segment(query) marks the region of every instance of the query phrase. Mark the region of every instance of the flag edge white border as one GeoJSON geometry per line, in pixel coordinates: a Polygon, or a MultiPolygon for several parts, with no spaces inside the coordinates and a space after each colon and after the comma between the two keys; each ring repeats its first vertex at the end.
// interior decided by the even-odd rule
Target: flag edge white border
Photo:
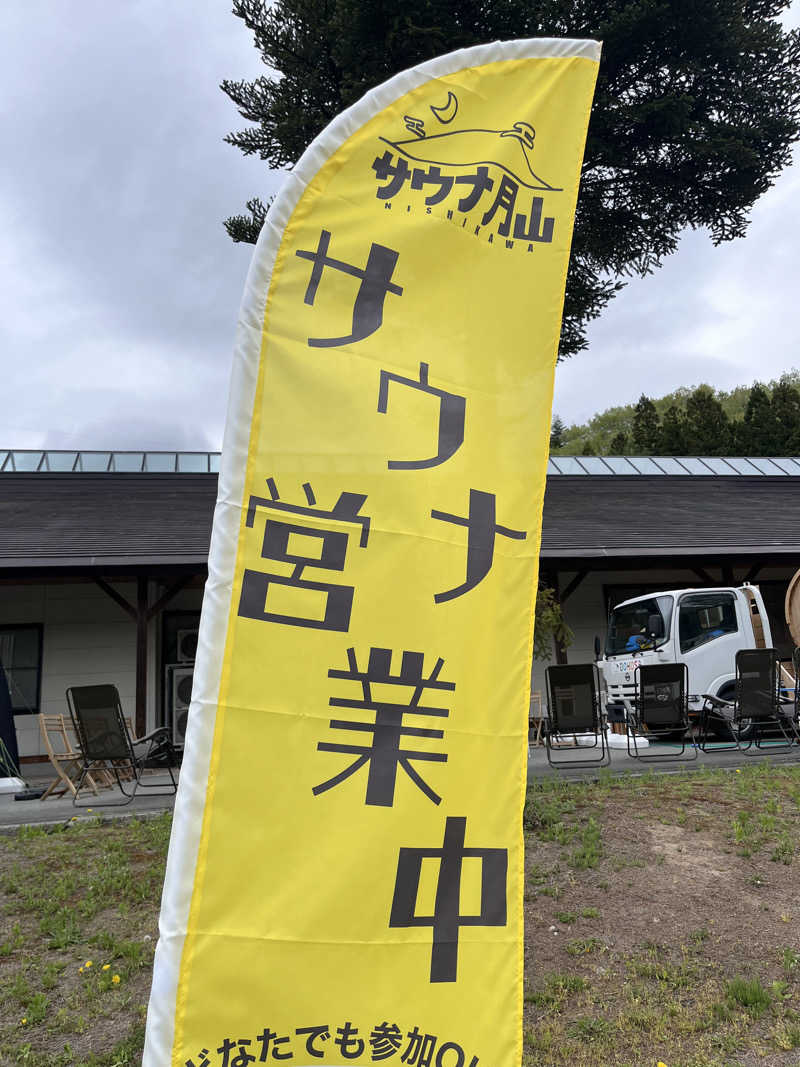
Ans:
{"type": "Polygon", "coordinates": [[[361,127],[402,96],[430,80],[455,74],[462,70],[503,61],[540,58],[585,58],[599,63],[602,44],[593,40],[534,38],[489,43],[447,53],[401,72],[374,88],[338,116],[318,135],[288,174],[270,209],[253,253],[238,319],[217,495],[199,633],[193,687],[178,794],[176,798],[159,921],[159,931],[148,1010],[142,1067],[163,1067],[172,1063],[178,982],[192,898],[208,786],[218,698],[225,647],[259,365],[266,304],[275,261],[284,231],[305,189],[327,160],[361,127]]]}

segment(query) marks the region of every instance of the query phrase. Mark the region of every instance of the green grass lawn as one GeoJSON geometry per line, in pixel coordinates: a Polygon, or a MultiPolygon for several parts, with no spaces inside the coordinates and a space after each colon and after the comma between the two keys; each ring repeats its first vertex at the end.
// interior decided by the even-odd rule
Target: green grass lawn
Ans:
{"type": "MultiPolygon", "coordinates": [[[[546,782],[529,790],[526,811],[526,974],[524,1031],[525,1061],[531,1067],[657,1067],[789,1067],[800,1063],[800,768],[759,765],[735,773],[706,772],[634,779],[603,778],[595,784],[546,782]]],[[[0,1064],[36,1067],[126,1067],[140,1063],[170,816],[143,821],[73,823],[57,830],[27,829],[0,839],[0,1064]]]]}
{"type": "Polygon", "coordinates": [[[0,1000],[0,1063],[35,1067],[63,1067],[80,1064],[107,1067],[126,1067],[140,1062],[161,891],[171,819],[169,814],[145,821],[76,822],[55,832],[23,827],[16,835],[0,837],[0,981],[5,994],[0,1000]]]}

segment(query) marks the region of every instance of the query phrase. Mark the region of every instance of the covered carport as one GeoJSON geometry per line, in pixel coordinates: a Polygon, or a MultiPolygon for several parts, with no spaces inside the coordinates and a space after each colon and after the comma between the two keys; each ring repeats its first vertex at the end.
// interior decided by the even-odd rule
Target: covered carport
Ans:
{"type": "MultiPolygon", "coordinates": [[[[199,617],[217,487],[218,453],[0,451],[0,656],[15,632],[32,651],[38,640],[38,663],[10,665],[23,691],[15,716],[22,754],[39,757],[35,712],[44,708],[63,713],[65,685],[120,678],[123,702],[139,733],[168,721],[170,712],[165,697],[164,670],[172,656],[162,636],[171,611],[199,617]]],[[[764,595],[779,649],[790,644],[781,609],[786,585],[800,563],[800,458],[555,457],[549,461],[542,530],[541,576],[557,593],[575,638],[568,649],[554,648],[554,660],[579,662],[594,659],[594,635],[603,635],[609,608],[624,599],[661,589],[758,581],[764,595]]],[[[535,664],[533,688],[543,689],[543,666],[535,664]]]]}
{"type": "Polygon", "coordinates": [[[550,460],[544,508],[540,567],[542,578],[556,591],[575,639],[569,649],[554,648],[553,658],[558,662],[593,660],[595,635],[603,635],[609,609],[624,599],[661,589],[758,582],[765,597],[777,647],[787,654],[792,642],[783,618],[783,599],[788,582],[800,565],[800,459],[689,458],[557,457],[550,460]]]}

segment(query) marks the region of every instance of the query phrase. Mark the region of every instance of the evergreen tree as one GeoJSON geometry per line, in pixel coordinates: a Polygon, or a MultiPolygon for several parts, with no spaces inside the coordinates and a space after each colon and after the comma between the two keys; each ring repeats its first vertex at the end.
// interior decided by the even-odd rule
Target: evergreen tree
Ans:
{"type": "Polygon", "coordinates": [[[592,456],[596,455],[596,451],[593,444],[591,440],[587,440],[584,445],[581,454],[584,456],[592,456]]]}
{"type": "Polygon", "coordinates": [[[553,419],[552,423],[550,439],[550,451],[561,448],[564,443],[564,437],[565,427],[563,422],[560,417],[556,414],[553,419]]]}
{"type": "Polygon", "coordinates": [[[781,427],[776,416],[769,393],[761,383],[756,382],[750,389],[743,419],[736,427],[737,449],[741,455],[763,456],[779,454],[781,448],[781,427]]]}
{"type": "Polygon", "coordinates": [[[624,432],[620,431],[614,435],[609,444],[608,455],[616,456],[625,455],[628,450],[628,437],[624,432]]]}
{"type": "MultiPolygon", "coordinates": [[[[560,352],[565,357],[586,347],[585,330],[631,274],[647,275],[674,251],[686,227],[706,227],[715,243],[743,235],[751,207],[787,163],[800,127],[800,31],[784,29],[779,18],[791,0],[536,0],[406,0],[401,6],[368,0],[233,0],[233,11],[253,33],[267,70],[255,81],[224,81],[221,86],[250,126],[227,137],[227,142],[275,167],[290,167],[326,124],[371,87],[403,69],[450,50],[496,39],[532,37],[588,37],[603,40],[603,53],[586,146],[566,294],[560,352]]],[[[265,206],[254,197],[246,214],[227,219],[226,227],[233,240],[254,242],[264,220],[265,206]]]]}
{"type": "Polygon", "coordinates": [[[800,392],[789,381],[785,375],[774,386],[771,399],[772,411],[778,427],[778,443],[772,455],[795,456],[800,455],[800,392]]]}
{"type": "Polygon", "coordinates": [[[732,443],[731,422],[710,386],[700,385],[686,400],[686,435],[688,454],[716,456],[730,454],[732,443]]]}
{"type": "Polygon", "coordinates": [[[632,443],[635,454],[640,455],[649,455],[655,453],[658,449],[660,438],[660,423],[658,414],[654,404],[650,398],[642,394],[634,410],[632,433],[632,443]]]}
{"type": "Polygon", "coordinates": [[[659,454],[667,456],[680,456],[688,454],[687,442],[686,415],[674,402],[665,410],[661,423],[659,438],[659,454]]]}

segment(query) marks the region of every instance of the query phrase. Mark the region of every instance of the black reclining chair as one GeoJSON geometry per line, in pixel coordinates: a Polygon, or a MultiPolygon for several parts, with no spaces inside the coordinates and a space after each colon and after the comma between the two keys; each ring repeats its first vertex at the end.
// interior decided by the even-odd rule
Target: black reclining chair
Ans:
{"type": "Polygon", "coordinates": [[[734,701],[724,701],[709,695],[704,695],[698,742],[703,751],[707,750],[709,725],[712,719],[721,720],[728,726],[734,742],[724,748],[749,752],[754,746],[756,750],[767,748],[772,752],[800,744],[800,730],[797,697],[789,701],[782,699],[778,655],[776,649],[744,649],[738,651],[736,657],[736,688],[734,701]],[[764,742],[769,733],[774,737],[777,732],[780,739],[764,742]]]}
{"type": "Polygon", "coordinates": [[[546,669],[546,680],[548,699],[548,720],[545,740],[548,763],[555,767],[579,767],[607,765],[610,761],[610,753],[606,736],[607,727],[602,714],[599,680],[596,665],[590,664],[553,665],[546,669]],[[568,744],[569,735],[574,738],[573,750],[579,745],[578,737],[587,742],[593,735],[593,741],[581,747],[599,751],[599,756],[585,759],[553,759],[553,750],[568,744]]]}
{"type": "Polygon", "coordinates": [[[636,689],[632,713],[626,721],[628,755],[634,758],[657,760],[693,760],[697,758],[697,750],[692,741],[688,742],[692,754],[686,755],[686,737],[689,729],[688,706],[688,669],[684,663],[665,663],[640,666],[635,673],[636,689]],[[661,748],[651,751],[650,745],[646,748],[639,748],[637,742],[637,731],[645,732],[648,742],[671,743],[677,751],[666,752],[661,748]]]}
{"type": "Polygon", "coordinates": [[[77,803],[78,794],[92,769],[99,769],[114,776],[122,794],[127,799],[103,805],[92,802],[94,807],[124,805],[132,801],[139,787],[161,790],[150,795],[172,795],[178,788],[172,769],[178,763],[167,727],[161,727],[141,738],[132,741],[125,722],[117,689],[113,684],[69,687],[66,692],[68,706],[78,740],[80,751],[81,769],[76,781],[73,804],[77,803]],[[147,783],[142,781],[143,769],[154,762],[165,766],[169,773],[172,788],[163,789],[160,783],[147,783]],[[133,785],[129,794],[124,783],[126,776],[133,785]]]}

